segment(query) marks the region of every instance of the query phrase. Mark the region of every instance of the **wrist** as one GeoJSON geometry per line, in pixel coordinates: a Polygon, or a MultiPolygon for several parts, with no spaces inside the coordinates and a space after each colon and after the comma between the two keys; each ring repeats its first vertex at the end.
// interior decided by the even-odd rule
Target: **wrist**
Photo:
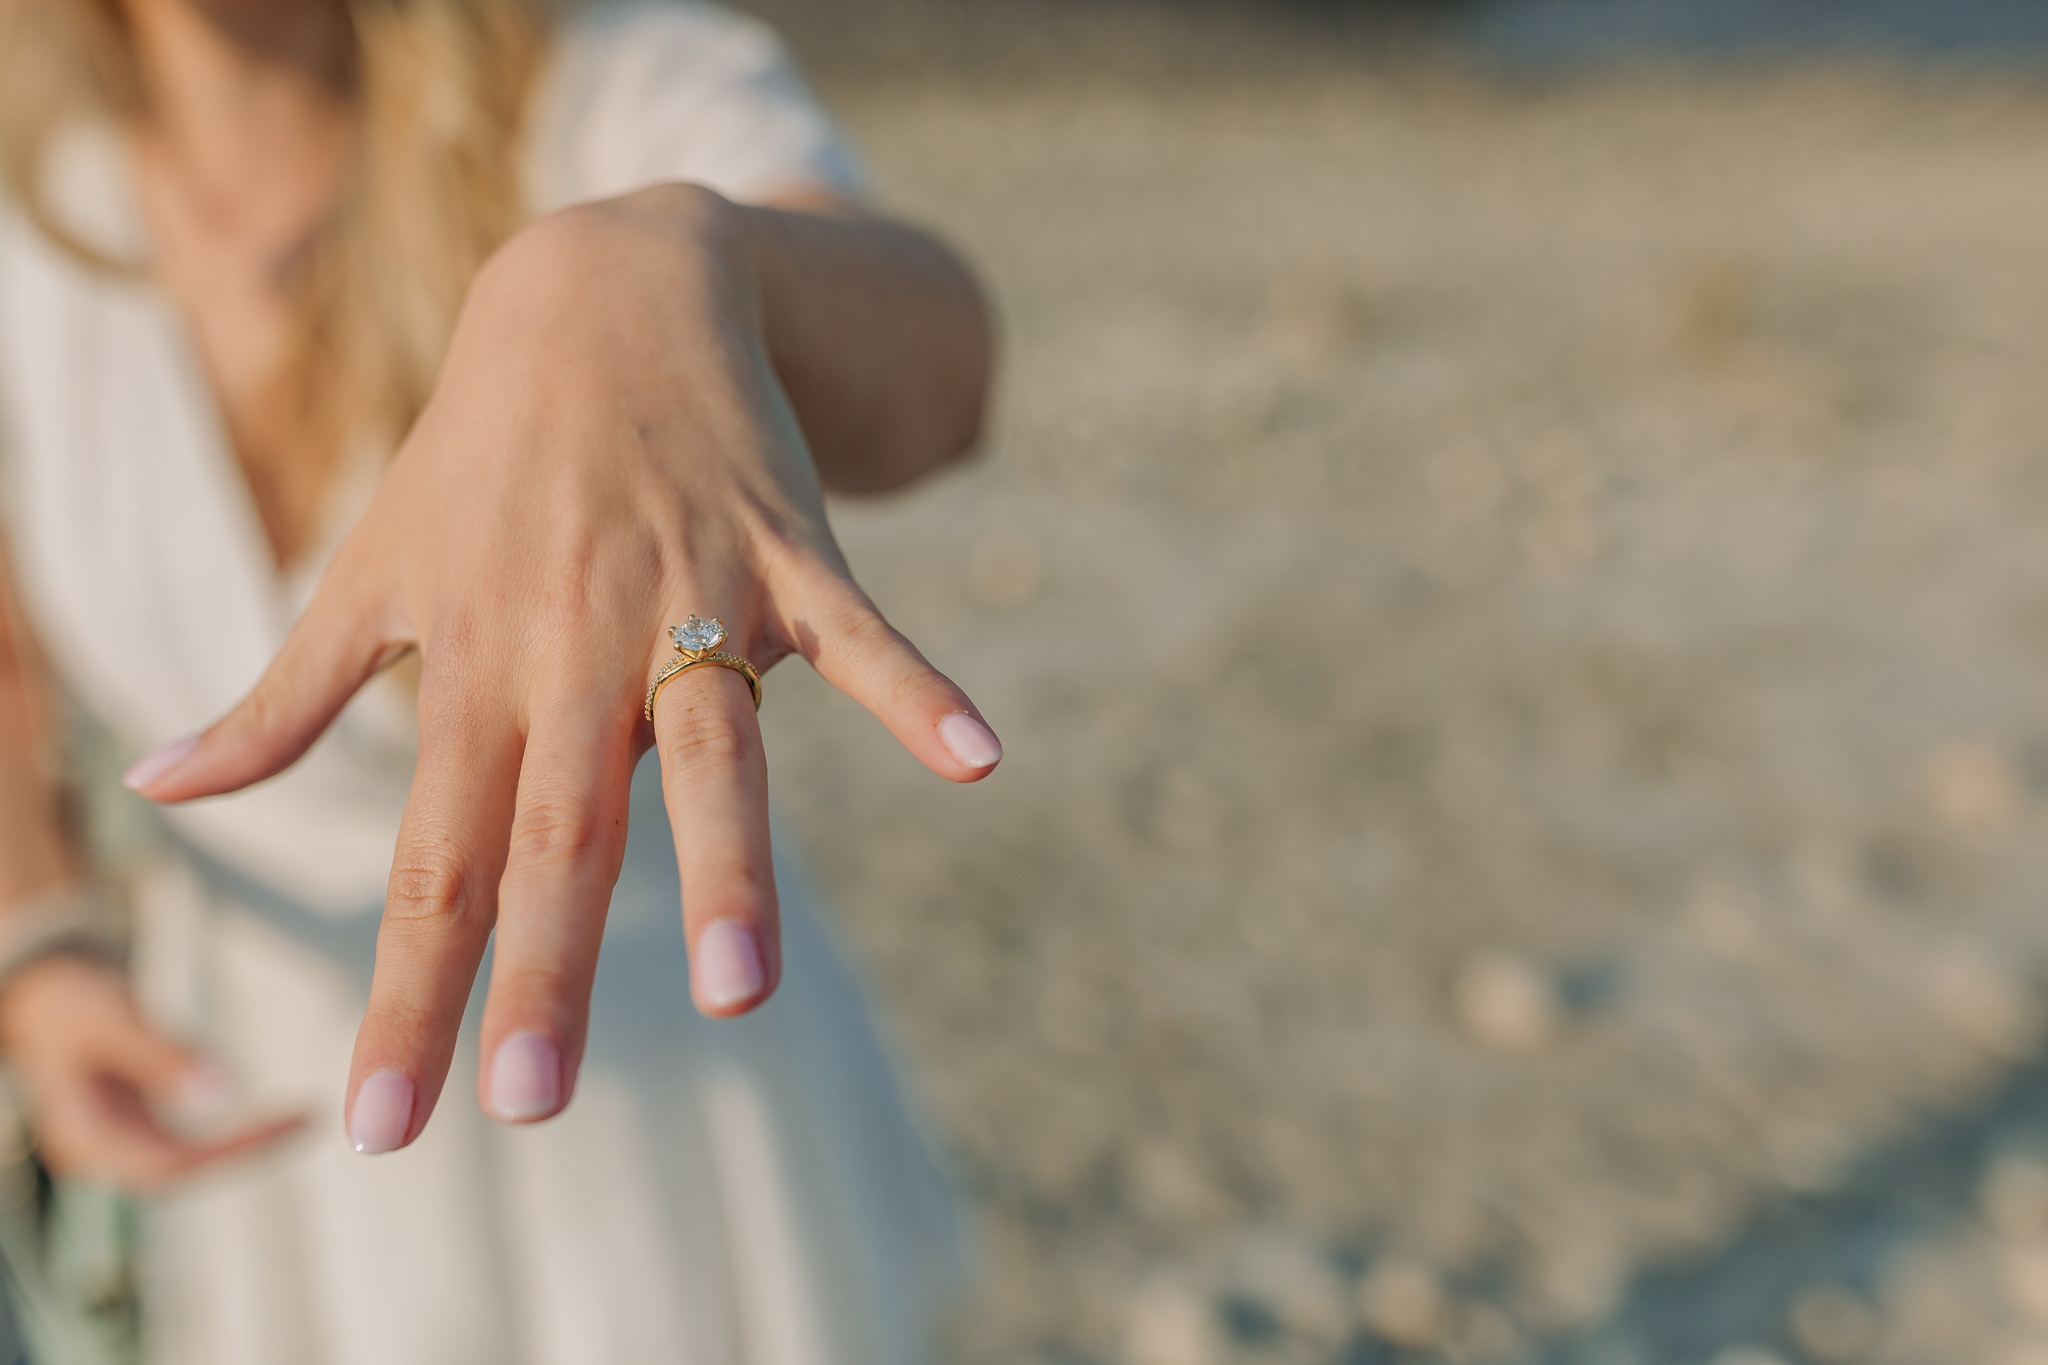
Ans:
{"type": "Polygon", "coordinates": [[[43,1001],[55,990],[61,993],[82,977],[95,978],[110,973],[125,978],[129,935],[124,918],[107,901],[88,888],[70,885],[13,903],[0,913],[0,1055],[13,1060],[25,1034],[33,1029],[43,1001]]]}
{"type": "Polygon", "coordinates": [[[98,893],[88,887],[73,885],[55,889],[11,904],[0,915],[0,994],[4,994],[15,978],[37,965],[51,958],[86,958],[117,967],[126,963],[129,935],[125,917],[98,893]]]}
{"type": "Polygon", "coordinates": [[[762,317],[763,241],[756,214],[706,187],[676,182],[657,185],[609,200],[595,201],[555,212],[526,226],[486,262],[472,289],[472,298],[496,310],[541,310],[543,317],[576,316],[617,287],[665,298],[671,319],[698,317],[717,327],[741,326],[758,337],[762,317]]]}

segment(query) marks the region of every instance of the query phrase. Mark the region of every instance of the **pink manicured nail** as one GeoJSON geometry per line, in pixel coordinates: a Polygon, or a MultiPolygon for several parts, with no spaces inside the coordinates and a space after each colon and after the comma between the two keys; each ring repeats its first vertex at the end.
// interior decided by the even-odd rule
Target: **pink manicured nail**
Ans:
{"type": "Polygon", "coordinates": [[[553,1041],[538,1032],[521,1031],[510,1035],[500,1043],[493,1056],[488,1089],[490,1108],[495,1118],[505,1121],[524,1121],[542,1117],[554,1112],[560,1101],[562,1084],[560,1052],[553,1041]]]}
{"type": "Polygon", "coordinates": [[[760,994],[765,978],[762,956],[754,936],[746,927],[732,920],[720,920],[707,927],[699,937],[694,954],[697,994],[703,1005],[710,1009],[726,1009],[752,1000],[760,994]]]}
{"type": "Polygon", "coordinates": [[[409,1126],[415,1092],[412,1080],[400,1071],[388,1069],[371,1074],[358,1087],[349,1122],[349,1137],[355,1151],[367,1155],[383,1154],[402,1145],[409,1126]]]}
{"type": "Polygon", "coordinates": [[[1003,751],[999,740],[987,726],[970,714],[956,713],[946,717],[939,725],[939,732],[943,742],[956,759],[968,767],[977,768],[991,767],[1001,760],[1003,751]]]}
{"type": "Polygon", "coordinates": [[[198,735],[192,735],[168,743],[142,758],[125,773],[122,780],[124,785],[132,790],[141,790],[165,775],[184,761],[198,745],[198,735]]]}

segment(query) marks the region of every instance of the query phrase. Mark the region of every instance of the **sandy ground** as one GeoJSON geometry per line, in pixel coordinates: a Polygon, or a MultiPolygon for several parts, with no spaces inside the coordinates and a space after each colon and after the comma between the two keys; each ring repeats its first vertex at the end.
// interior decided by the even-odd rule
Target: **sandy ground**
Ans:
{"type": "Polygon", "coordinates": [[[955,790],[921,773],[872,722],[793,666],[770,680],[778,783],[976,1212],[983,1285],[956,1343],[962,1365],[1569,1360],[1605,1364],[2048,1361],[2048,1061],[2043,1061],[2048,782],[2048,89],[1889,70],[1613,73],[1569,81],[1491,78],[1429,62],[1184,81],[827,77],[889,200],[965,243],[1001,298],[1011,354],[989,455],[904,501],[838,513],[854,564],[893,618],[978,697],[1010,748],[992,782],[955,790]]]}

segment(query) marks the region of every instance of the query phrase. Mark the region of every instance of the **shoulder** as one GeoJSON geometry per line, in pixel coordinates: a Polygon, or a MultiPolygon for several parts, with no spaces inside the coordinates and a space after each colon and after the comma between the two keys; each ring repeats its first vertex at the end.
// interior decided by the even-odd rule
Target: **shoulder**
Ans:
{"type": "Polygon", "coordinates": [[[845,139],[803,79],[779,37],[768,26],[715,5],[664,0],[615,0],[584,10],[559,28],[529,116],[529,170],[536,210],[622,192],[662,179],[689,179],[743,200],[794,188],[820,188],[857,195],[861,179],[845,139]]]}

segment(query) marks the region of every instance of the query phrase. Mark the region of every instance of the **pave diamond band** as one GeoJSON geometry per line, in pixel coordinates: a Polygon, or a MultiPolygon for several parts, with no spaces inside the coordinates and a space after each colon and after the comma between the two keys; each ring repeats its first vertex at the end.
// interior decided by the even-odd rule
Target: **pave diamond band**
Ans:
{"type": "Polygon", "coordinates": [[[647,690],[643,710],[646,719],[652,723],[659,692],[668,682],[694,668],[705,666],[722,667],[740,673],[746,680],[757,712],[763,699],[759,670],[739,655],[717,649],[729,636],[719,618],[707,619],[692,615],[682,625],[669,628],[669,636],[678,654],[662,668],[647,690]]]}

